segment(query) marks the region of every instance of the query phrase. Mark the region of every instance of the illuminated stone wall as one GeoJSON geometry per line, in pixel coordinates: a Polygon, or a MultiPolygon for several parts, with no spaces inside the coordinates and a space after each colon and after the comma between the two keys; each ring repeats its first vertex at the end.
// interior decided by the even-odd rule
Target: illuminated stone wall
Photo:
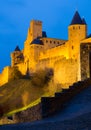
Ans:
{"type": "Polygon", "coordinates": [[[51,58],[61,56],[65,56],[63,57],[69,58],[69,44],[67,42],[65,43],[60,46],[55,47],[50,49],[45,50],[47,51],[40,52],[40,55],[39,60],[46,59],[47,58],[51,58]]]}
{"type": "Polygon", "coordinates": [[[47,38],[42,38],[42,40],[44,44],[44,50],[46,50],[57,47],[65,43],[67,40],[64,40],[52,38],[49,38],[45,37],[47,38]]]}
{"type": "Polygon", "coordinates": [[[6,66],[3,70],[1,74],[0,75],[0,86],[8,82],[10,70],[10,67],[8,66],[6,66]]]}
{"type": "Polygon", "coordinates": [[[81,45],[81,49],[80,53],[81,57],[80,56],[81,66],[81,80],[83,80],[87,78],[90,78],[91,76],[91,43],[82,43],[81,45]]]}
{"type": "Polygon", "coordinates": [[[13,119],[15,122],[16,123],[29,122],[39,120],[43,119],[42,118],[42,112],[41,103],[38,104],[30,108],[23,111],[17,113],[13,116],[14,118],[13,119]]]}
{"type": "Polygon", "coordinates": [[[55,62],[54,69],[54,82],[57,84],[65,84],[63,85],[67,84],[66,85],[65,87],[69,87],[70,84],[74,84],[73,83],[78,81],[78,72],[77,61],[75,60],[63,58],[55,62]]]}

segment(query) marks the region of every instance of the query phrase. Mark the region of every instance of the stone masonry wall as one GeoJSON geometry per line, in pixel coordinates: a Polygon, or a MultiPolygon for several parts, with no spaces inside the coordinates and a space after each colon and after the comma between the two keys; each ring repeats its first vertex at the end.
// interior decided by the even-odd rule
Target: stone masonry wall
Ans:
{"type": "Polygon", "coordinates": [[[0,75],[0,86],[8,82],[8,81],[9,76],[8,78],[9,74],[10,67],[8,66],[6,66],[3,70],[1,74],[0,75]]]}
{"type": "Polygon", "coordinates": [[[90,65],[91,67],[90,62],[90,57],[91,47],[91,43],[85,43],[87,44],[83,43],[82,42],[80,49],[80,55],[81,69],[81,80],[83,80],[87,78],[90,78],[90,65]]]}
{"type": "Polygon", "coordinates": [[[57,84],[69,84],[67,85],[72,84],[74,84],[72,83],[77,82],[78,78],[78,70],[77,61],[72,59],[61,58],[63,59],[56,60],[55,64],[54,65],[54,82],[57,84]]]}
{"type": "Polygon", "coordinates": [[[25,122],[29,122],[42,119],[42,115],[41,112],[42,112],[41,108],[41,104],[39,102],[39,104],[28,109],[17,113],[15,115],[14,113],[14,118],[12,119],[16,122],[14,123],[18,123],[21,122],[19,123],[25,122]]]}
{"type": "Polygon", "coordinates": [[[80,81],[76,83],[75,83],[71,86],[69,86],[69,89],[63,89],[62,92],[58,93],[55,93],[55,97],[43,97],[41,98],[42,110],[42,118],[44,118],[48,116],[52,115],[56,112],[63,109],[65,107],[66,103],[67,103],[76,95],[86,88],[91,86],[91,80],[89,79],[88,79],[84,81],[80,81]]]}
{"type": "Polygon", "coordinates": [[[78,81],[78,66],[77,62],[78,64],[77,60],[71,59],[66,59],[66,58],[62,56],[57,56],[59,57],[49,58],[45,59],[40,61],[39,62],[36,66],[37,70],[39,69],[39,70],[41,69],[50,68],[54,70],[54,83],[57,84],[65,84],[67,85],[68,83],[68,86],[64,86],[67,87],[69,87],[70,84],[74,84],[73,83],[78,81]]]}

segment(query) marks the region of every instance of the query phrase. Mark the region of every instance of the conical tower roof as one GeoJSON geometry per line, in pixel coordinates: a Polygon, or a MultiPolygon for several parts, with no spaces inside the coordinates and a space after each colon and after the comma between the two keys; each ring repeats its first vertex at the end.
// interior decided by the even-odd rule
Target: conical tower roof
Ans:
{"type": "Polygon", "coordinates": [[[17,45],[14,51],[20,51],[19,45],[18,47],[17,45]]]}
{"type": "Polygon", "coordinates": [[[70,25],[79,24],[83,24],[82,21],[82,20],[77,10],[74,15],[70,25]]]}
{"type": "Polygon", "coordinates": [[[84,18],[82,18],[82,24],[85,24],[86,26],[86,22],[84,18]]]}

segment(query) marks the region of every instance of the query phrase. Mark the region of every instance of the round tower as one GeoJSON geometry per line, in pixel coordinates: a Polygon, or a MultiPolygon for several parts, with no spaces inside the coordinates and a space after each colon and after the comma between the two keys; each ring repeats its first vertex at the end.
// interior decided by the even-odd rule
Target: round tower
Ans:
{"type": "Polygon", "coordinates": [[[80,52],[80,44],[81,40],[85,39],[87,36],[87,25],[84,18],[82,20],[81,18],[78,12],[79,11],[76,11],[71,22],[71,23],[68,28],[68,39],[70,43],[69,51],[70,55],[69,53],[70,57],[70,58],[74,58],[77,59],[80,52]]]}
{"type": "Polygon", "coordinates": [[[18,64],[21,58],[20,55],[21,57],[21,52],[19,47],[17,45],[13,53],[11,53],[11,65],[12,67],[18,64]]]}
{"type": "Polygon", "coordinates": [[[71,40],[75,40],[73,41],[77,40],[80,41],[86,38],[87,34],[87,25],[84,18],[81,19],[80,15],[79,15],[78,11],[76,11],[74,16],[73,17],[73,18],[70,25],[69,24],[68,31],[68,39],[71,40]]]}

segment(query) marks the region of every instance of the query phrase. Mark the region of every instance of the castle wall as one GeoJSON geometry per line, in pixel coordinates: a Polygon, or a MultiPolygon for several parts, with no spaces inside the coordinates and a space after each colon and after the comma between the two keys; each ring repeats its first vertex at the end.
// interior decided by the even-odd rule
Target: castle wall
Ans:
{"type": "Polygon", "coordinates": [[[54,67],[54,82],[57,84],[65,84],[67,88],[69,86],[67,85],[74,84],[72,83],[77,82],[78,78],[78,68],[77,64],[78,66],[77,61],[70,59],[63,58],[55,62],[54,67]]]}
{"type": "Polygon", "coordinates": [[[50,68],[54,69],[54,65],[56,61],[61,59],[65,56],[57,56],[55,57],[51,57],[39,60],[38,64],[36,64],[36,70],[41,69],[50,68]]]}
{"type": "Polygon", "coordinates": [[[10,67],[8,66],[6,66],[3,70],[1,74],[0,75],[0,86],[8,82],[9,76],[10,67]]]}
{"type": "Polygon", "coordinates": [[[65,40],[58,39],[52,38],[42,38],[41,40],[43,41],[44,45],[44,50],[50,49],[58,46],[61,45],[67,41],[65,40]]]}
{"type": "Polygon", "coordinates": [[[14,119],[15,123],[29,122],[39,120],[43,119],[42,118],[42,114],[41,103],[38,104],[26,110],[19,112],[14,115],[14,119]]]}
{"type": "Polygon", "coordinates": [[[67,58],[69,58],[69,46],[68,42],[65,43],[60,46],[57,46],[57,47],[46,50],[47,51],[40,52],[39,60],[50,58],[61,56],[63,56],[67,58]]]}
{"type": "Polygon", "coordinates": [[[72,84],[77,81],[79,80],[78,75],[79,71],[78,67],[78,63],[77,60],[69,59],[64,58],[66,57],[60,56],[59,57],[49,58],[41,60],[36,66],[37,69],[39,69],[52,68],[54,71],[54,83],[57,84],[62,84],[64,85],[65,83],[65,87],[67,87],[71,84],[72,84]]]}
{"type": "Polygon", "coordinates": [[[54,114],[57,112],[63,110],[61,109],[65,109],[64,108],[69,101],[73,99],[72,98],[88,87],[90,87],[91,85],[91,80],[89,79],[75,83],[71,86],[69,86],[69,89],[63,89],[62,92],[56,93],[55,92],[55,97],[43,97],[41,98],[42,110],[42,117],[44,118],[54,114]]]}
{"type": "Polygon", "coordinates": [[[22,74],[23,75],[25,75],[27,72],[27,68],[26,64],[22,63],[21,63],[17,65],[18,69],[22,74]]]}
{"type": "Polygon", "coordinates": [[[83,80],[87,78],[90,78],[91,76],[91,41],[88,43],[82,43],[80,49],[80,54],[81,68],[81,80],[83,80]]]}

